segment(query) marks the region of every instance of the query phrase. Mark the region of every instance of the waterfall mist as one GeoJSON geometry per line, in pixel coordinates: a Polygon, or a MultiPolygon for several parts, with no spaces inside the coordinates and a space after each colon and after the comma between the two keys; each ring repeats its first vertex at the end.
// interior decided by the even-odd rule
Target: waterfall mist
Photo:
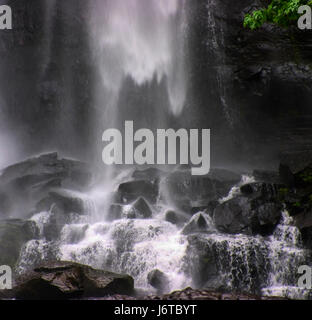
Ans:
{"type": "Polygon", "coordinates": [[[135,85],[140,86],[152,81],[156,77],[158,84],[165,78],[170,102],[170,111],[174,114],[180,114],[184,106],[186,86],[184,70],[183,43],[183,20],[184,16],[183,1],[173,0],[168,1],[162,0],[153,0],[144,2],[137,0],[124,1],[120,0],[113,1],[109,0],[103,1],[96,0],[91,2],[90,15],[90,31],[92,39],[91,45],[95,53],[102,82],[105,89],[116,97],[120,91],[124,81],[128,76],[134,81],[135,85]]]}

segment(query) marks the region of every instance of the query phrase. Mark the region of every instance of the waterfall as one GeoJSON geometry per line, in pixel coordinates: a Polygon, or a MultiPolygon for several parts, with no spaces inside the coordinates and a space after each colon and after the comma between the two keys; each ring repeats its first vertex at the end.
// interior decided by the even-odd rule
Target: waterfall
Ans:
{"type": "MultiPolygon", "coordinates": [[[[96,209],[102,212],[101,201],[102,193],[93,191],[86,196],[81,195],[84,205],[85,214],[81,216],[74,216],[61,228],[59,237],[48,239],[44,236],[47,228],[51,228],[50,218],[53,217],[53,212],[42,212],[36,214],[30,219],[36,223],[39,231],[38,239],[27,242],[22,249],[17,269],[18,273],[23,273],[42,261],[52,259],[75,261],[101,269],[106,269],[129,274],[135,278],[135,286],[149,293],[157,292],[148,282],[148,274],[156,269],[162,271],[168,279],[167,292],[189,286],[219,289],[231,292],[236,291],[273,296],[283,296],[291,298],[306,299],[310,297],[310,291],[298,288],[298,266],[309,264],[310,257],[309,250],[303,249],[300,232],[294,225],[286,210],[282,214],[283,218],[271,236],[231,235],[218,232],[211,218],[205,213],[201,212],[206,222],[205,232],[196,232],[186,236],[183,232],[185,225],[176,226],[166,220],[166,212],[172,209],[161,196],[157,198],[157,203],[152,206],[152,216],[147,219],[133,219],[126,216],[131,210],[132,203],[121,205],[124,216],[114,221],[93,221],[92,212],[96,209]]],[[[115,185],[128,181],[130,175],[123,174],[116,178],[115,185]]],[[[254,177],[243,175],[239,185],[253,181],[254,177]]],[[[229,194],[233,198],[240,196],[234,185],[229,194]]]]}
{"type": "MultiPolygon", "coordinates": [[[[23,274],[44,261],[55,260],[76,261],[93,267],[131,275],[135,281],[135,287],[141,289],[150,294],[157,292],[149,280],[149,275],[157,269],[167,279],[168,285],[164,293],[190,286],[194,287],[246,292],[269,296],[280,295],[288,297],[308,298],[310,293],[297,288],[298,267],[309,263],[310,255],[303,247],[300,230],[296,227],[286,211],[271,236],[228,234],[219,232],[213,221],[213,202],[208,195],[203,201],[203,207],[195,201],[181,198],[181,208],[171,197],[184,183],[188,185],[186,197],[207,186],[193,188],[187,179],[190,175],[187,168],[176,167],[176,172],[184,176],[171,193],[164,182],[171,173],[157,169],[145,172],[134,169],[113,167],[103,171],[99,170],[97,179],[88,190],[65,190],[60,188],[74,188],[70,183],[63,185],[63,176],[47,181],[38,200],[47,200],[51,209],[40,212],[40,206],[35,206],[29,219],[36,227],[34,238],[23,244],[16,268],[17,273],[23,274]],[[131,201],[119,190],[120,186],[133,182],[143,183],[134,191],[130,187],[131,201]],[[64,193],[61,201],[67,204],[55,211],[56,202],[49,191],[64,193]],[[140,200],[148,214],[136,215],[136,204],[140,200]],[[144,199],[145,186],[151,194],[154,200],[144,199]],[[40,197],[47,191],[48,199],[40,197]],[[114,217],[109,219],[115,208],[114,217]],[[193,210],[198,210],[193,217],[193,210]]],[[[47,120],[57,127],[58,135],[56,145],[62,149],[78,140],[79,125],[73,128],[73,119],[90,113],[97,139],[101,140],[101,135],[105,129],[119,127],[122,115],[147,126],[167,125],[167,117],[178,123],[186,105],[187,91],[187,63],[185,53],[186,11],[185,0],[96,0],[88,1],[88,11],[85,16],[88,21],[89,48],[93,55],[88,63],[96,68],[95,75],[89,70],[82,77],[85,83],[77,85],[74,70],[68,60],[72,51],[66,49],[66,54],[61,50],[53,61],[53,50],[61,41],[54,42],[56,25],[55,14],[72,9],[70,4],[66,7],[56,0],[45,0],[44,37],[42,62],[39,76],[43,94],[51,94],[53,99],[42,99],[42,114],[58,105],[57,118],[52,111],[47,120]],[[77,105],[75,85],[81,88],[91,82],[93,87],[92,108],[85,113],[81,112],[84,106],[77,105]],[[133,106],[140,96],[140,109],[134,111],[133,106]]],[[[217,2],[209,0],[207,5],[209,34],[211,38],[208,43],[216,62],[216,84],[225,116],[229,123],[233,125],[233,115],[228,102],[227,87],[228,76],[225,51],[225,30],[218,28],[218,22],[213,13],[217,2]]],[[[222,189],[219,204],[241,196],[241,186],[256,182],[253,176],[243,175],[240,182],[223,192],[223,182],[207,176],[208,188],[222,189]]],[[[0,158],[0,166],[13,161],[17,144],[2,126],[3,122],[1,112],[4,108],[5,101],[0,97],[0,146],[12,153],[0,158]]],[[[78,169],[63,173],[69,179],[84,180],[78,169]]],[[[67,37],[71,30],[65,20],[59,28],[67,37]]],[[[48,169],[34,186],[41,188],[41,178],[50,174],[48,169]]],[[[24,177],[26,181],[37,178],[35,174],[24,177]]],[[[81,52],[72,58],[78,64],[81,52]]],[[[101,151],[100,142],[96,141],[96,152],[101,151]]],[[[85,144],[81,149],[87,153],[85,144]]],[[[54,135],[49,135],[49,139],[55,139],[54,135]]],[[[66,160],[62,160],[62,165],[66,166],[66,160]]],[[[55,166],[52,161],[51,172],[55,166]]]]}
{"type": "Polygon", "coordinates": [[[119,0],[109,1],[96,0],[92,2],[90,23],[91,45],[94,50],[103,86],[112,95],[112,99],[115,103],[124,79],[129,77],[139,86],[152,81],[156,75],[158,82],[166,78],[171,110],[173,114],[181,113],[185,100],[186,85],[183,52],[183,22],[184,16],[183,1],[175,0],[152,0],[148,1],[132,0],[127,1],[119,0]]]}

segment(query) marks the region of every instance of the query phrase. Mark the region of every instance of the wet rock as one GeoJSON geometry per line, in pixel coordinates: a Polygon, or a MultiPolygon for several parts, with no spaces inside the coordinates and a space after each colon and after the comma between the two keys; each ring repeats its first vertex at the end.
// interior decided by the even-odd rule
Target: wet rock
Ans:
{"type": "Polygon", "coordinates": [[[308,149],[309,150],[301,151],[290,151],[284,152],[280,154],[280,160],[281,164],[285,167],[288,167],[287,171],[289,171],[289,169],[292,174],[295,174],[303,170],[312,164],[312,151],[308,149]]]}
{"type": "Polygon", "coordinates": [[[312,214],[309,212],[304,212],[302,213],[297,215],[293,218],[294,220],[294,225],[298,227],[300,229],[308,228],[312,227],[312,214]]]}
{"type": "MultiPolygon", "coordinates": [[[[31,184],[45,179],[42,178],[53,177],[63,179],[64,187],[69,186],[80,189],[88,185],[91,177],[91,173],[86,164],[77,160],[59,159],[57,153],[51,153],[38,156],[40,157],[31,158],[23,162],[10,166],[3,170],[0,180],[1,184],[13,183],[20,180],[18,179],[25,179],[28,177],[29,180],[24,180],[31,184]]],[[[27,186],[28,183],[24,183],[23,187],[27,186]]]]}
{"type": "Polygon", "coordinates": [[[152,182],[153,184],[158,183],[160,178],[164,176],[166,173],[156,168],[147,168],[149,169],[141,170],[135,170],[132,175],[133,178],[137,180],[143,180],[152,182]]]}
{"type": "Polygon", "coordinates": [[[169,280],[167,276],[161,271],[157,269],[155,269],[150,272],[147,277],[148,279],[148,283],[158,291],[158,293],[163,293],[167,291],[168,291],[169,285],[169,280]]]}
{"type": "Polygon", "coordinates": [[[174,301],[181,300],[285,300],[284,298],[276,297],[265,297],[258,295],[247,294],[241,293],[228,293],[220,291],[214,290],[210,290],[186,288],[187,289],[172,292],[172,293],[160,296],[149,296],[143,299],[148,300],[176,300],[174,301]]]}
{"type": "Polygon", "coordinates": [[[164,188],[168,194],[170,199],[177,208],[187,213],[191,213],[193,207],[207,207],[211,201],[215,201],[227,195],[233,185],[234,185],[240,181],[240,176],[229,171],[217,169],[212,169],[208,175],[204,176],[192,176],[190,170],[182,170],[174,172],[164,179],[164,188]]]}
{"type": "Polygon", "coordinates": [[[214,252],[215,247],[212,242],[208,241],[203,236],[197,234],[188,236],[187,256],[188,267],[189,273],[195,285],[199,287],[204,287],[207,282],[212,279],[218,279],[219,274],[218,265],[218,255],[214,252]]]}
{"type": "Polygon", "coordinates": [[[83,199],[79,198],[79,196],[75,193],[64,190],[58,190],[60,191],[51,192],[36,205],[36,212],[50,212],[49,218],[43,226],[43,236],[49,241],[56,240],[59,238],[61,231],[65,225],[79,220],[81,216],[88,213],[85,210],[85,204],[83,199]]]}
{"type": "Polygon", "coordinates": [[[254,182],[256,183],[246,184],[240,187],[240,191],[244,196],[248,196],[254,199],[258,199],[264,201],[273,201],[277,200],[278,195],[278,191],[279,185],[270,183],[268,183],[254,182]]]}
{"type": "Polygon", "coordinates": [[[119,201],[122,203],[130,203],[134,201],[140,197],[144,197],[146,199],[151,203],[155,203],[157,199],[158,195],[158,185],[147,180],[135,180],[137,181],[132,181],[120,184],[118,189],[119,201]]]}
{"type": "Polygon", "coordinates": [[[141,197],[135,201],[131,206],[131,209],[127,212],[126,213],[126,217],[130,219],[147,219],[151,217],[152,217],[152,211],[149,205],[145,199],[141,197]]]}
{"type": "Polygon", "coordinates": [[[165,216],[165,220],[173,224],[177,224],[178,222],[178,218],[177,213],[171,210],[170,210],[166,212],[165,216]]]}
{"type": "Polygon", "coordinates": [[[266,283],[269,272],[267,259],[268,255],[267,249],[265,243],[255,237],[238,237],[231,235],[221,235],[200,233],[187,236],[188,244],[186,252],[186,260],[188,273],[196,287],[203,288],[210,288],[219,291],[226,291],[231,292],[234,288],[238,291],[246,291],[250,292],[259,293],[260,284],[266,283]]]}
{"type": "Polygon", "coordinates": [[[90,170],[86,164],[75,160],[59,159],[57,153],[50,153],[26,160],[17,164],[10,166],[3,170],[0,180],[0,193],[6,200],[4,213],[8,216],[17,213],[19,217],[24,214],[26,216],[33,208],[38,201],[47,195],[53,188],[58,187],[69,188],[75,190],[84,190],[90,183],[92,175],[90,170]]]}
{"type": "Polygon", "coordinates": [[[96,270],[88,266],[83,265],[71,262],[51,262],[36,268],[30,273],[17,279],[17,285],[14,289],[16,299],[31,300],[59,300],[86,297],[98,297],[116,294],[132,294],[134,282],[130,276],[126,275],[121,275],[106,271],[100,270],[96,270]]]}
{"type": "Polygon", "coordinates": [[[209,223],[208,225],[207,220],[211,220],[211,219],[207,214],[203,213],[197,213],[197,214],[193,216],[187,225],[183,228],[182,233],[182,234],[187,235],[194,233],[206,232],[213,231],[212,224],[212,220],[210,225],[209,223]]]}
{"type": "Polygon", "coordinates": [[[278,184],[281,182],[279,172],[274,171],[262,170],[254,170],[252,175],[255,179],[258,182],[273,183],[278,184]]]}
{"type": "Polygon", "coordinates": [[[9,214],[11,211],[11,206],[9,196],[4,193],[0,193],[0,216],[3,220],[3,218],[8,218],[9,214]]]}
{"type": "Polygon", "coordinates": [[[288,166],[284,164],[280,164],[279,169],[279,174],[281,182],[281,183],[287,186],[293,186],[295,182],[295,177],[294,175],[288,166]]]}
{"type": "Polygon", "coordinates": [[[305,219],[309,216],[312,211],[312,165],[308,165],[308,166],[297,172],[293,176],[293,185],[288,185],[282,186],[279,191],[281,200],[285,203],[288,211],[291,216],[304,215],[305,219]]]}
{"type": "Polygon", "coordinates": [[[176,211],[170,210],[165,213],[165,220],[171,223],[176,225],[180,225],[186,222],[187,220],[187,219],[183,214],[175,212],[176,211]]]}
{"type": "Polygon", "coordinates": [[[203,212],[207,214],[211,217],[213,217],[213,213],[215,209],[219,204],[219,201],[215,200],[214,201],[210,201],[206,206],[200,207],[192,207],[191,210],[191,214],[193,215],[199,212],[203,212]]]}
{"type": "Polygon", "coordinates": [[[281,212],[282,208],[281,205],[274,202],[267,202],[253,209],[253,211],[259,222],[260,226],[266,226],[264,225],[272,226],[274,229],[275,225],[279,222],[281,216],[281,212]]]}
{"type": "Polygon", "coordinates": [[[275,227],[280,220],[282,207],[279,203],[266,201],[261,201],[258,199],[250,199],[247,197],[237,197],[221,204],[215,209],[213,218],[216,228],[221,232],[232,234],[240,234],[253,235],[258,234],[265,235],[272,234],[275,227]]]}
{"type": "Polygon", "coordinates": [[[0,220],[0,265],[8,265],[13,268],[18,260],[21,249],[24,244],[28,241],[33,239],[37,239],[39,235],[39,231],[36,225],[33,221],[26,221],[19,219],[11,219],[9,220],[0,220]]]}
{"type": "Polygon", "coordinates": [[[248,234],[252,234],[252,218],[250,214],[250,206],[248,198],[239,197],[239,198],[232,199],[220,205],[215,209],[214,214],[214,221],[216,228],[220,231],[225,233],[236,234],[243,233],[248,234]]]}
{"type": "Polygon", "coordinates": [[[108,221],[112,221],[121,219],[123,216],[123,205],[119,204],[112,204],[109,209],[108,220],[108,221]]]}
{"type": "Polygon", "coordinates": [[[83,199],[79,198],[79,196],[71,192],[64,190],[59,190],[61,191],[50,192],[47,197],[46,197],[39,202],[36,207],[37,212],[54,210],[52,211],[64,214],[75,213],[82,215],[86,213],[83,199]]]}

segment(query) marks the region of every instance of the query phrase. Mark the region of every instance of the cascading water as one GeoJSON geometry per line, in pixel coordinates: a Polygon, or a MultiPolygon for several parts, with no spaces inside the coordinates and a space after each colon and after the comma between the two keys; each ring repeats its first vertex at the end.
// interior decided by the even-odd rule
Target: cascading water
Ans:
{"type": "MultiPolygon", "coordinates": [[[[91,17],[90,21],[91,44],[96,57],[103,86],[112,96],[115,103],[123,82],[127,77],[131,77],[137,86],[141,86],[153,80],[156,75],[158,83],[165,77],[167,81],[167,85],[172,114],[180,114],[185,103],[186,86],[183,50],[184,37],[183,30],[184,14],[183,1],[173,0],[154,0],[143,2],[139,0],[130,0],[126,2],[121,0],[114,1],[93,1],[90,11],[91,17]]],[[[112,120],[111,113],[108,120],[112,120]]],[[[111,107],[116,107],[113,102],[111,107]]]]}
{"type": "MultiPolygon", "coordinates": [[[[304,290],[297,287],[298,276],[297,271],[299,266],[308,264],[310,253],[301,246],[301,235],[298,229],[292,225],[291,219],[286,211],[283,212],[283,218],[271,237],[239,235],[228,235],[218,232],[210,216],[202,212],[206,222],[205,230],[185,235],[183,229],[185,225],[177,226],[165,220],[165,213],[171,209],[160,196],[152,209],[152,217],[145,219],[129,219],[128,215],[132,208],[132,203],[123,205],[121,218],[114,221],[93,222],[90,210],[90,201],[94,201],[95,206],[98,195],[85,196],[85,206],[86,214],[82,216],[73,216],[70,220],[62,229],[59,237],[53,240],[46,239],[44,230],[48,225],[53,212],[42,212],[34,215],[31,220],[36,222],[39,230],[39,238],[28,242],[22,250],[19,261],[18,272],[22,273],[27,271],[34,265],[50,258],[75,261],[101,269],[107,269],[132,275],[135,280],[135,286],[142,289],[146,292],[152,293],[156,290],[148,283],[148,274],[155,269],[162,271],[168,279],[167,292],[189,286],[195,286],[213,288],[228,291],[242,291],[270,296],[282,296],[300,299],[310,298],[309,290],[304,290]]],[[[229,194],[228,199],[239,196],[238,186],[233,186],[229,194]]],[[[254,180],[252,176],[243,176],[239,186],[254,180]]],[[[128,176],[119,177],[116,184],[131,180],[129,172],[128,176]]]]}
{"type": "MultiPolygon", "coordinates": [[[[169,280],[167,290],[181,289],[191,284],[191,279],[183,272],[186,268],[184,263],[187,244],[186,236],[182,235],[179,228],[168,222],[164,218],[167,208],[160,199],[152,209],[154,215],[149,219],[130,219],[126,218],[128,212],[132,210],[132,203],[123,206],[123,214],[125,218],[110,222],[94,222],[94,208],[91,204],[92,212],[88,210],[91,201],[97,206],[96,210],[102,210],[102,203],[98,198],[104,193],[91,191],[89,197],[84,197],[85,215],[74,219],[63,227],[57,241],[49,241],[44,235],[44,229],[48,226],[53,215],[51,207],[51,212],[43,212],[35,214],[31,219],[37,225],[39,232],[39,239],[29,241],[22,250],[17,269],[19,273],[25,272],[35,264],[52,257],[63,260],[74,261],[92,266],[101,269],[108,269],[117,272],[131,274],[135,279],[137,288],[141,288],[149,292],[155,292],[148,282],[148,274],[153,270],[158,269],[165,273],[169,280]]],[[[117,186],[122,181],[120,175],[115,181],[117,186]]],[[[129,181],[129,176],[123,176],[123,181],[129,181]]],[[[107,215],[102,211],[102,216],[107,215]]]]}

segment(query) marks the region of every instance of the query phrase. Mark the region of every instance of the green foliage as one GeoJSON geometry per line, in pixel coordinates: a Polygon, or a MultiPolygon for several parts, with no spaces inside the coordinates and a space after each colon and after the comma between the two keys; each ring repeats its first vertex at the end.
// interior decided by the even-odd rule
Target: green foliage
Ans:
{"type": "Polygon", "coordinates": [[[261,27],[265,23],[272,23],[282,27],[287,27],[292,25],[296,23],[300,16],[298,13],[298,8],[302,5],[308,5],[312,6],[312,0],[272,0],[268,7],[255,11],[250,14],[246,14],[244,21],[244,27],[253,30],[261,27]]]}

